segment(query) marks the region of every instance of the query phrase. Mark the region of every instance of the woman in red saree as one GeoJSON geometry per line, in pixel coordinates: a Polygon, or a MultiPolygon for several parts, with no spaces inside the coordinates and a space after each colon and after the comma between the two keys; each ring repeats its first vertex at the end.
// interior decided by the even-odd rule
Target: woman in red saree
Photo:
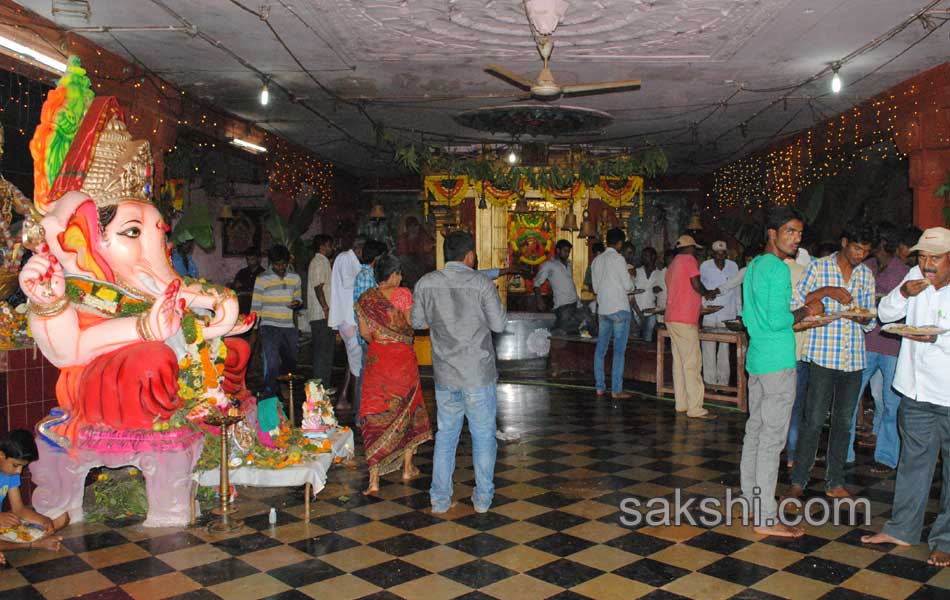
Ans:
{"type": "Polygon", "coordinates": [[[432,439],[432,431],[422,396],[410,317],[412,295],[409,289],[399,286],[402,276],[399,258],[387,254],[376,259],[375,271],[378,287],[367,290],[357,301],[356,308],[361,336],[369,342],[367,363],[364,368],[360,417],[364,422],[362,431],[365,455],[370,468],[370,482],[365,494],[373,494],[379,491],[379,477],[402,467],[404,481],[415,477],[420,473],[412,464],[412,457],[417,446],[432,439]]]}

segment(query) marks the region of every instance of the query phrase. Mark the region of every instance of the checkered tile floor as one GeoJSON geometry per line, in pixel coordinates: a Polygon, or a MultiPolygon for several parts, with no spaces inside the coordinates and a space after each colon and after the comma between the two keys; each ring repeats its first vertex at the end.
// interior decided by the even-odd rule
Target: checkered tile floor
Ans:
{"type": "MultiPolygon", "coordinates": [[[[741,526],[653,528],[628,528],[619,523],[619,503],[625,498],[671,497],[676,486],[690,497],[722,497],[727,486],[736,486],[743,417],[725,410],[716,422],[693,421],[674,414],[671,404],[641,397],[617,406],[588,392],[502,383],[499,387],[499,426],[522,432],[520,440],[499,443],[495,504],[487,515],[474,514],[468,497],[474,484],[468,442],[462,443],[456,474],[458,506],[444,516],[428,514],[428,476],[404,485],[395,474],[384,482],[379,498],[364,498],[365,470],[332,469],[329,484],[314,503],[311,523],[303,523],[303,500],[299,490],[240,490],[244,528],[230,536],[210,535],[203,529],[153,530],[134,523],[69,526],[61,552],[7,552],[12,568],[0,569],[0,599],[25,598],[227,598],[423,598],[431,600],[446,598],[648,598],[652,599],[789,598],[950,598],[950,570],[928,566],[926,545],[905,549],[862,546],[859,539],[866,529],[838,526],[809,527],[807,536],[794,542],[760,538],[741,526]],[[268,526],[266,510],[278,506],[278,525],[268,526]]],[[[849,488],[871,500],[872,529],[877,531],[889,513],[894,480],[871,476],[868,455],[860,455],[858,466],[848,471],[849,488]]],[[[425,475],[431,470],[431,443],[416,460],[425,475]]],[[[933,488],[930,510],[936,512],[938,488],[933,488]]]]}

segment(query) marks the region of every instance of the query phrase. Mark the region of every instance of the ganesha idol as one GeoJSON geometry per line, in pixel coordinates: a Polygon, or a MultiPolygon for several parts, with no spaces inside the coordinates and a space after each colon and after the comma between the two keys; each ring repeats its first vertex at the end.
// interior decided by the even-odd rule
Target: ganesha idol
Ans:
{"type": "Polygon", "coordinates": [[[148,141],[131,139],[115,97],[95,97],[78,59],[71,58],[65,75],[48,97],[30,149],[35,162],[35,210],[24,234],[35,253],[19,274],[20,284],[28,299],[30,327],[37,345],[49,361],[61,370],[55,391],[59,407],[37,426],[40,459],[30,467],[37,487],[32,500],[39,511],[52,516],[68,511],[72,520],[81,520],[84,479],[91,467],[137,465],[145,475],[149,506],[147,526],[185,525],[190,518],[192,497],[191,473],[204,443],[200,423],[203,397],[227,397],[254,404],[243,383],[250,348],[244,340],[224,337],[242,333],[253,325],[252,318],[240,318],[237,297],[228,289],[182,278],[172,269],[166,237],[169,227],[151,201],[152,159],[148,141]]]}

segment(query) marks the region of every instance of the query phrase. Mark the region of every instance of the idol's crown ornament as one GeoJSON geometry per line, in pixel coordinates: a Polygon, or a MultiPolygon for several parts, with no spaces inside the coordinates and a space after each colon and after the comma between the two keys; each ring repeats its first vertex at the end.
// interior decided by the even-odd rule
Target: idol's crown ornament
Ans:
{"type": "Polygon", "coordinates": [[[116,97],[95,97],[90,81],[78,58],[72,55],[68,60],[66,73],[49,94],[43,106],[40,123],[30,144],[31,153],[34,159],[35,205],[39,214],[45,215],[59,198],[71,191],[81,191],[89,195],[98,208],[113,206],[124,200],[151,201],[153,163],[149,143],[144,140],[134,140],[128,130],[116,97]]]}

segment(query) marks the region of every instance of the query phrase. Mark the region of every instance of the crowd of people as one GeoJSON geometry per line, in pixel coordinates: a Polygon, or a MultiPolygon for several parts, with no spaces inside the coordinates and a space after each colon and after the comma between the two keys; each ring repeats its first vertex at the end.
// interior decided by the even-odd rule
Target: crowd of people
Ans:
{"type": "MultiPolygon", "coordinates": [[[[935,332],[910,330],[899,337],[881,330],[881,324],[904,320],[906,325],[950,329],[950,229],[903,229],[890,224],[852,223],[842,230],[838,244],[819,244],[811,255],[800,245],[806,222],[792,207],[775,207],[767,215],[765,248],[746,252],[741,265],[728,258],[726,242],[713,242],[707,260],[698,260],[704,249],[691,235],[682,235],[663,257],[651,246],[637,252],[620,228],[607,231],[605,241],[592,244],[593,258],[584,281],[596,299],[584,304],[572,279],[571,242],[558,240],[553,257],[541,265],[533,281],[539,311],[548,309],[540,287],[547,282],[553,295],[554,330],[569,335],[597,335],[594,368],[596,396],[622,400],[632,397],[623,387],[624,356],[631,331],[650,342],[660,321],[672,340],[675,410],[700,421],[716,418],[704,405],[705,386],[725,386],[733,375],[728,349],[699,339],[701,329],[739,319],[748,333],[748,414],[740,466],[741,494],[758,502],[753,527],[758,534],[794,538],[805,532],[779,519],[778,476],[784,451],[791,483],[783,499],[803,498],[817,461],[824,461],[825,494],[830,498],[848,498],[845,469],[855,461],[855,446],[874,448],[873,473],[896,476],[894,510],[882,532],[861,538],[866,543],[914,544],[920,540],[937,457],[943,455],[942,510],[930,529],[931,564],[950,565],[950,402],[945,395],[950,339],[935,332]],[[873,424],[863,436],[858,428],[862,397],[869,386],[875,404],[873,424]],[[609,392],[604,359],[614,344],[609,392]],[[830,425],[823,459],[820,444],[827,419],[830,425]]],[[[263,394],[278,395],[278,375],[297,368],[298,318],[305,315],[311,328],[313,375],[329,386],[337,333],[345,346],[350,395],[369,470],[368,494],[378,493],[380,476],[401,469],[405,481],[420,475],[412,460],[418,446],[435,439],[430,501],[433,513],[451,511],[456,448],[466,419],[472,440],[475,481],[472,503],[476,512],[488,512],[493,500],[496,445],[496,362],[492,335],[505,329],[506,313],[493,280],[510,270],[478,270],[474,237],[459,230],[444,237],[444,268],[422,275],[412,290],[402,285],[404,264],[384,243],[357,235],[350,248],[337,249],[331,236],[316,235],[304,292],[301,277],[289,268],[289,250],[277,244],[267,251],[267,269],[253,250],[232,283],[244,310],[257,312],[263,371],[263,394]],[[435,435],[423,400],[413,336],[416,329],[429,329],[432,352],[437,428],[435,435]]],[[[16,511],[14,477],[36,454],[19,439],[0,443],[0,480],[16,511]]],[[[197,276],[188,244],[176,248],[175,266],[197,276]]],[[[50,531],[66,524],[47,520],[50,531]]]]}

